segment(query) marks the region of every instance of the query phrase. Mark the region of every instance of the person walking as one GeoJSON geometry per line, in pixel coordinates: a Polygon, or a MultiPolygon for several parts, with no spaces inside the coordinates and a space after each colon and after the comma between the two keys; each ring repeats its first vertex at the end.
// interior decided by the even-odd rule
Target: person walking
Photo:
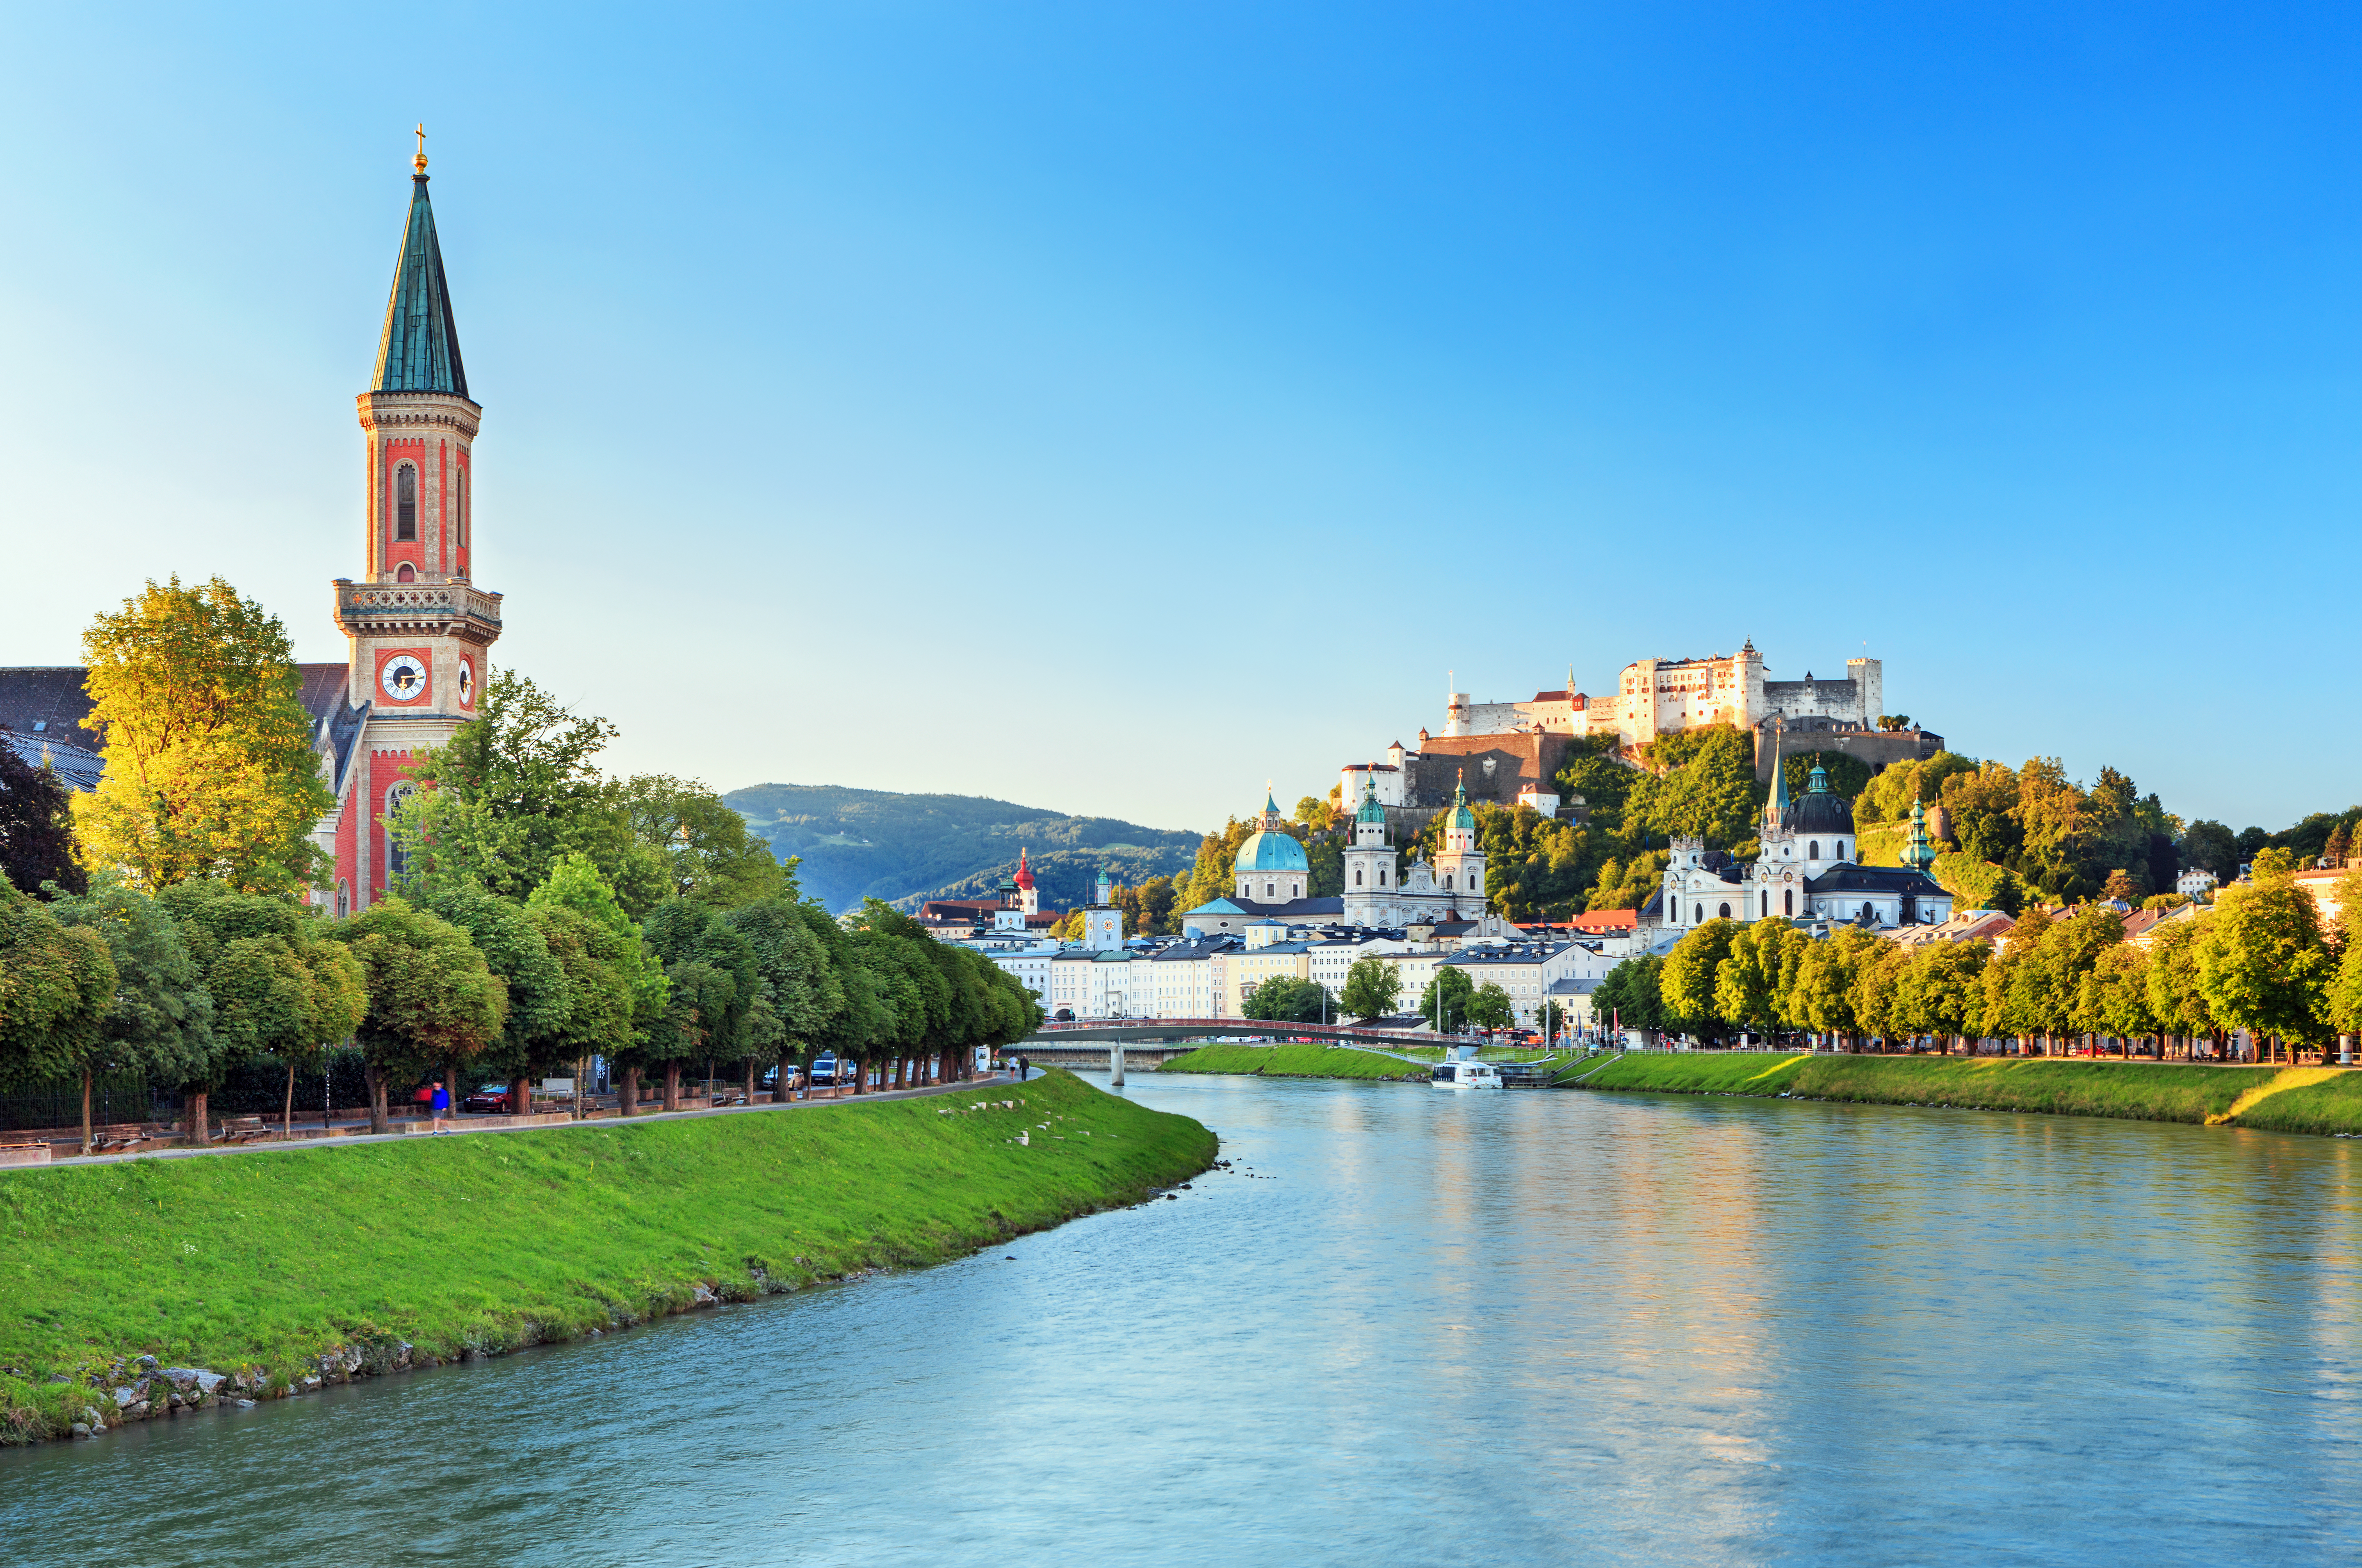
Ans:
{"type": "Polygon", "coordinates": [[[432,1114],[431,1132],[437,1133],[444,1132],[443,1120],[450,1111],[451,1104],[449,1093],[444,1083],[438,1080],[432,1083],[431,1110],[432,1114]]]}
{"type": "Polygon", "coordinates": [[[1030,1068],[1030,1057],[1021,1055],[1017,1059],[1020,1078],[1021,1084],[1026,1081],[1030,1068]]]}

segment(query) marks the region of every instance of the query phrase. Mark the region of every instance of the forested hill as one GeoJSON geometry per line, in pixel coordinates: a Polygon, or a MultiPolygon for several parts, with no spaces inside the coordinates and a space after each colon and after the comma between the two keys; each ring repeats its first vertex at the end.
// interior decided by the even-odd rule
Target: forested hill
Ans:
{"type": "Polygon", "coordinates": [[[990,799],[944,794],[906,794],[825,786],[767,783],[734,790],[723,798],[780,856],[800,856],[802,889],[841,913],[870,895],[911,908],[929,897],[987,897],[1026,848],[1036,874],[1043,907],[1062,909],[1087,900],[1091,880],[1103,865],[1117,883],[1134,886],[1151,877],[1187,871],[1202,836],[1197,833],[1158,830],[1112,819],[1072,816],[990,799]]]}

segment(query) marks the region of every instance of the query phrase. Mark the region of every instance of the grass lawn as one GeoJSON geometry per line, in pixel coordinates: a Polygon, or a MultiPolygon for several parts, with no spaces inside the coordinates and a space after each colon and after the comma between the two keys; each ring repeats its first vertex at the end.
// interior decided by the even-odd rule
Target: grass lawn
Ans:
{"type": "Polygon", "coordinates": [[[1426,1071],[1418,1065],[1374,1053],[1311,1043],[1262,1046],[1215,1043],[1165,1062],[1160,1070],[1166,1073],[1259,1074],[1269,1077],[1389,1079],[1413,1075],[1424,1079],[1426,1071]]]}
{"type": "Polygon", "coordinates": [[[2362,1073],[2345,1073],[2316,1082],[2317,1073],[2193,1064],[2116,1064],[2027,1057],[1899,1057],[1719,1053],[1635,1054],[1623,1056],[1582,1078],[1582,1088],[1776,1095],[1869,1103],[1919,1104],[2202,1123],[2224,1117],[2247,1090],[2268,1090],[2229,1118],[2235,1125],[2305,1132],[2362,1132],[2362,1073]]]}
{"type": "Polygon", "coordinates": [[[1202,1170],[1217,1156],[1216,1136],[1192,1119],[1152,1111],[1054,1069],[1032,1082],[906,1100],[643,1123],[604,1121],[532,1132],[0,1173],[0,1441],[59,1436],[92,1396],[88,1384],[50,1385],[53,1373],[81,1379],[145,1353],[169,1365],[268,1371],[277,1390],[330,1347],[410,1342],[420,1357],[500,1352],[682,1309],[700,1286],[738,1299],[872,1266],[924,1264],[1142,1195],[1202,1170]],[[1020,1109],[969,1110],[977,1101],[1008,1099],[1020,1109]]]}

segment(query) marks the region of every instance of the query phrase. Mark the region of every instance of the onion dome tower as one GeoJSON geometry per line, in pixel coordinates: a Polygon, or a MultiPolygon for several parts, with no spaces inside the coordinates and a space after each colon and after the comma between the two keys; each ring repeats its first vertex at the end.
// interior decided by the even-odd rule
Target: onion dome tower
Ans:
{"type": "Polygon", "coordinates": [[[1810,775],[1805,795],[1790,812],[1791,832],[1806,842],[1806,861],[1827,860],[1842,862],[1849,859],[1849,845],[1853,834],[1852,812],[1847,801],[1831,790],[1827,771],[1817,761],[1810,775]]]}
{"type": "Polygon", "coordinates": [[[1455,900],[1454,915],[1464,919],[1480,912],[1485,884],[1485,857],[1477,849],[1477,820],[1465,797],[1464,768],[1455,787],[1453,803],[1443,818],[1440,847],[1431,867],[1439,890],[1455,900]],[[1478,907],[1473,910],[1459,910],[1456,901],[1473,894],[1478,907]]]}
{"type": "Polygon", "coordinates": [[[1014,906],[1029,916],[1039,912],[1039,897],[1035,878],[1030,868],[1026,849],[1021,847],[1019,866],[1011,881],[1015,895],[1014,906]]]}

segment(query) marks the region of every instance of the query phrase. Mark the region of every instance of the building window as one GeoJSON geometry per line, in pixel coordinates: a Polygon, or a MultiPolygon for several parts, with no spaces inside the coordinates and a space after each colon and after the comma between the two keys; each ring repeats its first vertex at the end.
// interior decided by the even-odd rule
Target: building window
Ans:
{"type": "Polygon", "coordinates": [[[1705,918],[1702,904],[1694,906],[1694,923],[1702,923],[1705,918]]]}
{"type": "Polygon", "coordinates": [[[1816,840],[1808,842],[1807,859],[1816,861],[1820,858],[1819,844],[1816,840]]]}
{"type": "Polygon", "coordinates": [[[337,889],[336,911],[338,919],[345,918],[349,912],[349,890],[348,883],[340,879],[337,889]]]}
{"type": "Polygon", "coordinates": [[[395,580],[399,583],[413,583],[415,580],[415,574],[412,566],[405,562],[399,567],[395,580]]]}
{"type": "Polygon", "coordinates": [[[1793,918],[1794,911],[1794,889],[1783,890],[1783,913],[1793,918]]]}
{"type": "Polygon", "coordinates": [[[397,542],[414,542],[417,536],[417,469],[406,463],[398,467],[395,478],[395,527],[394,537],[397,542]]]}
{"type": "Polygon", "coordinates": [[[1730,906],[1725,901],[1718,906],[1718,918],[1725,919],[1730,918],[1730,906]]]}
{"type": "Polygon", "coordinates": [[[1363,885],[1363,871],[1357,867],[1354,876],[1354,883],[1358,887],[1363,885]]]}
{"type": "Polygon", "coordinates": [[[468,545],[469,508],[469,475],[466,467],[460,467],[455,476],[456,494],[456,543],[458,547],[465,548],[468,545]]]}

